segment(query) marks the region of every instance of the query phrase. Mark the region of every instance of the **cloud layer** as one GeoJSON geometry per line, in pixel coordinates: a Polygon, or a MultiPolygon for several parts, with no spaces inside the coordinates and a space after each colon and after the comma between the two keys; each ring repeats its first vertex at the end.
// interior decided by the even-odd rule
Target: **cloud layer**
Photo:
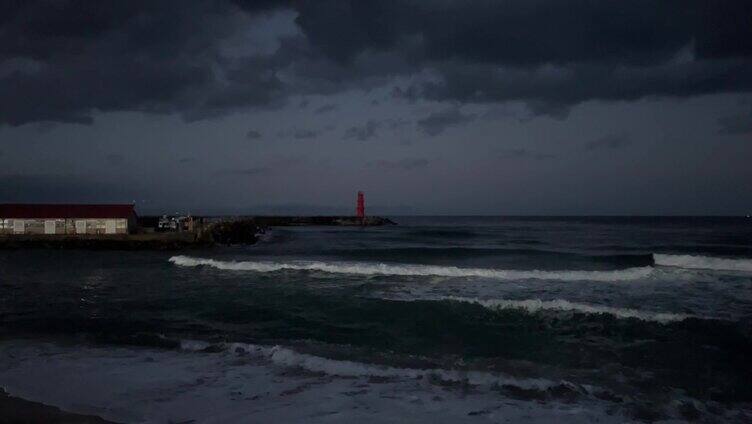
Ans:
{"type": "MultiPolygon", "coordinates": [[[[399,84],[398,98],[461,103],[525,102],[533,112],[563,117],[570,106],[589,100],[632,100],[650,96],[688,97],[702,94],[752,91],[752,5],[747,0],[678,0],[618,2],[516,0],[504,2],[447,0],[428,2],[415,0],[353,1],[340,0],[278,1],[62,1],[31,0],[22,2],[4,2],[0,9],[0,125],[19,125],[40,120],[89,124],[96,111],[137,111],[149,113],[177,113],[187,120],[207,119],[253,108],[276,108],[293,96],[333,93],[399,84]]],[[[428,134],[443,132],[440,116],[433,124],[429,116],[421,128],[428,134]]],[[[334,111],[333,104],[317,108],[322,113],[334,111]]],[[[370,138],[367,131],[351,137],[370,138]]]]}

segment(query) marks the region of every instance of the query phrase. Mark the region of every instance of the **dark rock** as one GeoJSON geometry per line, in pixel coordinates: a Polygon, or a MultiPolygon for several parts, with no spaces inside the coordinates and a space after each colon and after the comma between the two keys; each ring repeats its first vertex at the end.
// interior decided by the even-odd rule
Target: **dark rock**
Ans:
{"type": "Polygon", "coordinates": [[[254,244],[257,240],[257,235],[262,228],[252,219],[237,220],[223,221],[212,224],[209,231],[212,239],[215,243],[224,244],[254,244]]]}

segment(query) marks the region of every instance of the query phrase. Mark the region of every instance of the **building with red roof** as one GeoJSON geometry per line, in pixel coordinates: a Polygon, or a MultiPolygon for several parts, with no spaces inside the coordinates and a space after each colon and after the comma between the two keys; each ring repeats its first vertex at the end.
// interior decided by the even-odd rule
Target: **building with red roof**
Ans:
{"type": "Polygon", "coordinates": [[[136,229],[137,217],[133,204],[0,204],[0,234],[13,234],[82,235],[101,234],[110,235],[131,233],[136,229]]]}

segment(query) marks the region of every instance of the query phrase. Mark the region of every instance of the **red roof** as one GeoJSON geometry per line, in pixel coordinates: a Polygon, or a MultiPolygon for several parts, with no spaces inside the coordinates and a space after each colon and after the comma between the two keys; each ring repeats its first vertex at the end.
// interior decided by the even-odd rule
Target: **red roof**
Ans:
{"type": "Polygon", "coordinates": [[[78,218],[129,218],[136,215],[134,209],[134,205],[128,204],[0,204],[0,218],[36,219],[51,218],[65,219],[78,218]]]}

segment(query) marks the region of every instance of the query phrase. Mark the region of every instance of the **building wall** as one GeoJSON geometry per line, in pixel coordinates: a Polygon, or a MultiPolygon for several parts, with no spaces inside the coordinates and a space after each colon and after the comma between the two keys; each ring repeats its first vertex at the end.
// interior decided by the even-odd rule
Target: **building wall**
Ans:
{"type": "Polygon", "coordinates": [[[12,219],[8,219],[0,218],[0,234],[12,234],[13,232],[13,221],[12,219]]]}
{"type": "Polygon", "coordinates": [[[76,230],[76,222],[80,221],[85,222],[85,235],[92,235],[99,234],[103,235],[107,234],[107,229],[108,223],[115,228],[115,234],[127,234],[129,231],[129,219],[28,219],[19,220],[15,219],[6,219],[0,218],[0,234],[18,234],[16,231],[16,221],[23,221],[24,230],[22,234],[45,234],[45,221],[53,221],[55,225],[55,234],[75,235],[79,234],[76,230]]]}

